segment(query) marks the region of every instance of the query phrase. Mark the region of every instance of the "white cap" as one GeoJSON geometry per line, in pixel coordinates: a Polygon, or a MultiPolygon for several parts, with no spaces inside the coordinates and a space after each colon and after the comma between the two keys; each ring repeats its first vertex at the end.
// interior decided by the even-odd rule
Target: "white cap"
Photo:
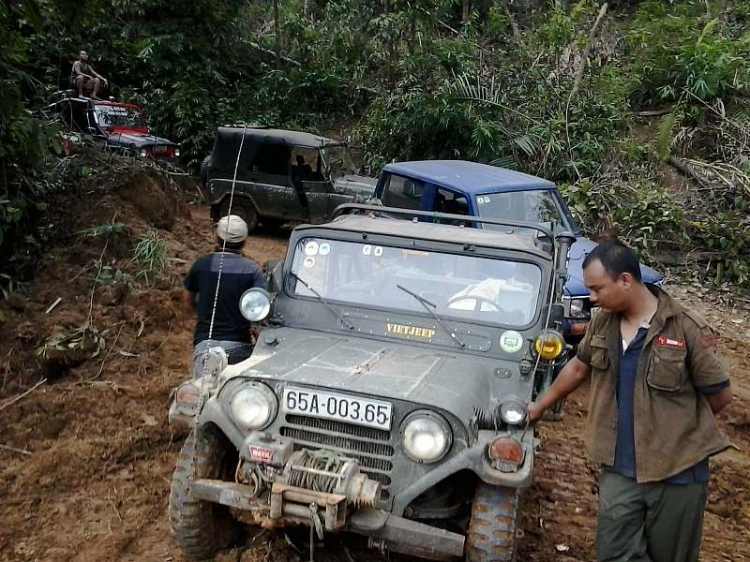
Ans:
{"type": "Polygon", "coordinates": [[[217,227],[217,235],[220,239],[230,243],[236,243],[244,241],[248,235],[248,228],[247,224],[240,216],[234,215],[223,216],[218,222],[217,227]]]}

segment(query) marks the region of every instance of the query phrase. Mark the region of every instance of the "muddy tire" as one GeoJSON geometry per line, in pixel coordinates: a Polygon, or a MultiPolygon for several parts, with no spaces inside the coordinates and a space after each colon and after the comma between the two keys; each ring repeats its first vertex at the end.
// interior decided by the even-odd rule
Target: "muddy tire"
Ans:
{"type": "MultiPolygon", "coordinates": [[[[246,199],[235,195],[232,205],[231,213],[234,215],[240,216],[247,224],[249,233],[253,232],[258,227],[258,215],[252,203],[246,199]]],[[[226,216],[229,212],[229,206],[230,198],[226,197],[221,203],[219,211],[219,218],[226,216]]]]}
{"type": "Polygon", "coordinates": [[[200,500],[193,496],[191,486],[194,478],[209,478],[231,480],[232,464],[236,464],[236,454],[233,447],[214,429],[206,428],[198,428],[186,439],[178,458],[171,485],[169,509],[170,526],[175,540],[187,559],[195,562],[210,559],[219,551],[232,545],[237,540],[242,526],[234,519],[226,506],[200,500]]]}
{"type": "Polygon", "coordinates": [[[494,486],[479,481],[475,492],[468,532],[466,537],[465,558],[466,562],[511,562],[516,560],[517,552],[517,541],[516,532],[520,520],[521,502],[521,492],[517,489],[494,486]]]}

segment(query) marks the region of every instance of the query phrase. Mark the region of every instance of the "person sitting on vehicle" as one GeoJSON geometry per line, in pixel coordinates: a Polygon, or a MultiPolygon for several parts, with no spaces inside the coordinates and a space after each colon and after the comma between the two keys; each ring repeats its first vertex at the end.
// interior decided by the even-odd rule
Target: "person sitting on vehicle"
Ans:
{"type": "Polygon", "coordinates": [[[210,347],[221,347],[226,351],[230,364],[238,363],[251,355],[253,349],[250,323],[242,316],[239,306],[241,294],[253,287],[267,288],[264,276],[259,266],[252,260],[241,254],[248,234],[248,224],[238,215],[229,215],[220,219],[217,226],[218,247],[215,251],[200,258],[193,264],[184,282],[186,309],[198,315],[194,337],[194,379],[206,375],[205,358],[210,347]],[[217,288],[220,267],[222,272],[218,295],[217,288]]]}
{"type": "Polygon", "coordinates": [[[108,81],[94,70],[92,66],[88,63],[88,55],[85,50],[81,50],[79,54],[79,60],[74,62],[71,73],[71,86],[77,90],[79,97],[86,97],[85,93],[91,91],[91,98],[98,99],[98,93],[101,87],[108,87],[108,81]]]}

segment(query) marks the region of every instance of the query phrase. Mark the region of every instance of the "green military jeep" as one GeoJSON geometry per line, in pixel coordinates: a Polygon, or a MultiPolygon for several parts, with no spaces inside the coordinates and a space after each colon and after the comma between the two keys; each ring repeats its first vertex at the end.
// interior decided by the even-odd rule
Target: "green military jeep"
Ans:
{"type": "MultiPolygon", "coordinates": [[[[272,296],[260,289],[250,289],[238,304],[249,321],[267,321],[251,358],[227,367],[220,349],[213,349],[212,374],[178,388],[169,419],[189,423],[193,430],[183,447],[172,481],[169,518],[174,536],[188,559],[206,559],[236,539],[244,524],[270,528],[303,525],[318,534],[346,532],[367,536],[371,546],[437,560],[514,560],[523,489],[531,484],[535,455],[535,430],[528,424],[526,404],[549,384],[567,351],[559,330],[564,317],[562,295],[571,233],[557,235],[532,223],[507,223],[474,217],[470,220],[505,226],[502,232],[433,224],[434,213],[407,212],[418,217],[408,222],[387,217],[405,211],[364,205],[343,205],[329,224],[299,226],[293,231],[285,260],[269,269],[272,296]]],[[[458,216],[440,214],[443,223],[458,216]]]]}

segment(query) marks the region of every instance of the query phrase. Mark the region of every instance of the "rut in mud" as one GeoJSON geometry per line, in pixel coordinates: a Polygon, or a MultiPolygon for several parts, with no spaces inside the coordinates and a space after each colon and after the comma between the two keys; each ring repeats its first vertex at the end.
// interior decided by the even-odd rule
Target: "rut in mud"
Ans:
{"type": "MultiPolygon", "coordinates": [[[[0,330],[0,560],[103,561],[107,560],[182,561],[169,533],[166,514],[171,472],[184,435],[173,433],[166,419],[171,390],[190,374],[193,320],[180,307],[181,280],[193,259],[214,246],[208,210],[186,203],[186,196],[170,184],[153,177],[136,176],[97,191],[97,207],[80,200],[74,211],[66,215],[72,233],[107,223],[123,223],[127,229],[120,238],[109,240],[78,234],[60,242],[39,265],[36,280],[14,299],[0,330]],[[148,283],[132,280],[98,283],[93,293],[92,271],[99,271],[97,259],[111,273],[133,271],[131,247],[149,231],[167,242],[171,253],[167,275],[148,283]],[[75,365],[57,365],[38,356],[36,350],[53,334],[83,326],[88,322],[102,334],[107,346],[94,358],[75,365]],[[48,380],[15,403],[9,402],[43,378],[48,380]],[[59,305],[45,313],[59,297],[59,305]]],[[[598,469],[584,458],[582,435],[586,398],[585,389],[570,399],[563,421],[540,426],[542,444],[534,486],[525,494],[520,560],[551,561],[593,561],[598,469]]],[[[746,481],[750,468],[750,346],[746,333],[750,319],[745,311],[730,309],[725,302],[691,294],[685,288],[671,286],[672,293],[692,303],[713,319],[736,318],[720,326],[723,351],[732,367],[736,401],[721,418],[722,427],[739,448],[714,459],[702,561],[750,560],[750,489],[746,481]]],[[[224,554],[218,560],[271,561],[308,559],[307,533],[265,533],[249,537],[244,549],[224,554]]],[[[382,560],[380,553],[363,549],[360,542],[329,535],[315,553],[316,560],[343,562],[382,560]]],[[[284,257],[288,230],[253,234],[246,252],[259,262],[284,257]]]]}

